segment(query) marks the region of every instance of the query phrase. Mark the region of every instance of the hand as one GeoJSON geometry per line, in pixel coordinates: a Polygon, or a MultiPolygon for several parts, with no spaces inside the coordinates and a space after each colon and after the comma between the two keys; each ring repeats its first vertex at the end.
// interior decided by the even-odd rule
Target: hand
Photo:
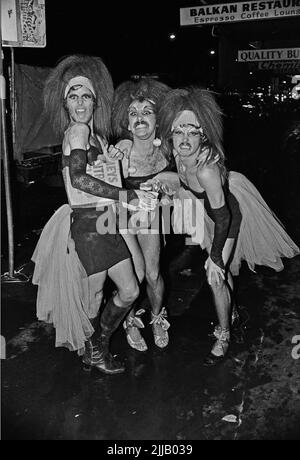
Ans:
{"type": "Polygon", "coordinates": [[[175,194],[175,190],[174,192],[168,185],[163,183],[159,181],[159,179],[154,178],[148,180],[142,184],[140,185],[147,186],[151,187],[152,191],[157,192],[161,192],[167,195],[171,196],[175,194]]]}
{"type": "Polygon", "coordinates": [[[125,139],[120,141],[114,146],[113,145],[109,146],[108,151],[108,158],[121,160],[126,159],[128,160],[132,146],[133,142],[129,139],[125,139]]]}
{"type": "MultiPolygon", "coordinates": [[[[111,145],[108,150],[107,154],[107,158],[110,159],[116,159],[122,161],[122,169],[124,178],[127,178],[130,172],[130,171],[128,171],[129,165],[129,158],[132,146],[132,141],[128,139],[124,139],[124,140],[119,141],[115,146],[111,145]]],[[[131,172],[135,172],[136,171],[131,171],[131,172]]]]}
{"type": "Polygon", "coordinates": [[[133,143],[131,140],[127,139],[123,139],[116,144],[115,147],[124,153],[124,157],[129,158],[130,153],[132,148],[133,143]]]}
{"type": "Polygon", "coordinates": [[[127,148],[123,151],[116,147],[112,145],[110,145],[107,151],[107,155],[108,159],[113,159],[113,160],[117,159],[118,160],[123,160],[124,156],[126,156],[127,152],[127,148]]]}
{"type": "Polygon", "coordinates": [[[141,190],[135,190],[136,193],[139,200],[138,206],[139,208],[149,212],[154,210],[157,205],[158,201],[158,193],[153,192],[149,192],[141,190]]]}
{"type": "Polygon", "coordinates": [[[220,284],[222,280],[225,280],[225,270],[220,267],[216,264],[214,263],[210,257],[208,257],[205,263],[204,267],[206,271],[207,275],[208,284],[212,286],[212,282],[215,278],[216,284],[220,284]]]}
{"type": "Polygon", "coordinates": [[[160,184],[157,180],[153,178],[154,179],[149,179],[146,181],[140,184],[140,190],[148,191],[152,191],[159,192],[160,190],[160,184]]]}
{"type": "Polygon", "coordinates": [[[169,196],[173,196],[176,192],[176,191],[171,189],[169,186],[170,185],[165,184],[161,184],[161,189],[160,187],[161,192],[169,196]]]}
{"type": "Polygon", "coordinates": [[[102,163],[106,163],[108,159],[106,155],[104,154],[100,154],[98,155],[97,156],[97,161],[101,161],[102,163]]]}

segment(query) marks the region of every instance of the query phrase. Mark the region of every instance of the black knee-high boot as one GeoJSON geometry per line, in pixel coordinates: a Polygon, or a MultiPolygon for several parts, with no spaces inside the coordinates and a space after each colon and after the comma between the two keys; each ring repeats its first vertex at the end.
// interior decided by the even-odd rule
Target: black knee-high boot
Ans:
{"type": "Polygon", "coordinates": [[[111,336],[116,330],[128,312],[131,308],[131,305],[124,307],[120,307],[115,304],[112,297],[107,303],[101,317],[99,330],[94,333],[91,339],[87,343],[86,352],[83,359],[84,364],[89,368],[94,367],[100,371],[108,374],[112,374],[124,372],[125,367],[112,356],[109,349],[111,336]]]}
{"type": "Polygon", "coordinates": [[[85,342],[85,350],[84,354],[82,358],[82,361],[84,365],[84,370],[88,370],[88,372],[91,368],[92,362],[95,358],[96,354],[99,352],[98,347],[97,339],[99,332],[99,313],[95,318],[89,319],[91,324],[94,328],[94,332],[92,336],[85,342]]]}

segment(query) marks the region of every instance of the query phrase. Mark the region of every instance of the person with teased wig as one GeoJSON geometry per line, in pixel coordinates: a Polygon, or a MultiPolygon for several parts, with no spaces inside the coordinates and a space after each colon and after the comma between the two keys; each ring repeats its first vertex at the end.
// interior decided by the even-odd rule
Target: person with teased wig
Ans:
{"type": "Polygon", "coordinates": [[[37,315],[39,319],[52,323],[56,329],[56,346],[65,346],[83,355],[82,360],[86,369],[95,368],[104,373],[113,374],[122,372],[126,369],[110,352],[111,337],[125,317],[139,293],[139,286],[134,272],[130,254],[116,226],[116,231],[103,233],[98,226],[100,217],[107,214],[112,221],[116,221],[115,206],[126,191],[126,198],[130,201],[137,198],[152,207],[152,197],[145,192],[138,190],[127,191],[97,178],[95,172],[100,163],[106,161],[107,140],[110,133],[110,120],[113,95],[113,85],[111,77],[104,63],[99,57],[80,55],[72,55],[61,60],[53,70],[45,83],[44,94],[45,109],[49,116],[54,128],[62,136],[62,160],[63,176],[69,205],[64,205],[57,211],[44,228],[32,258],[36,265],[33,277],[33,283],[38,284],[37,315]],[[108,275],[117,288],[106,303],[99,319],[100,308],[102,301],[104,284],[108,275]]]}
{"type": "MultiPolygon", "coordinates": [[[[246,261],[250,269],[254,271],[256,265],[265,265],[278,271],[283,269],[282,257],[290,258],[299,254],[299,249],[287,234],[281,223],[270,209],[252,183],[243,175],[237,172],[226,170],[225,157],[222,145],[222,113],[212,92],[202,88],[191,87],[170,90],[165,96],[158,111],[158,122],[162,143],[161,150],[169,162],[172,155],[176,162],[179,179],[174,197],[174,203],[179,203],[183,206],[191,199],[194,206],[190,212],[195,214],[186,219],[183,231],[190,234],[194,242],[198,243],[209,253],[205,263],[207,280],[212,292],[218,320],[214,333],[216,340],[204,363],[206,365],[214,365],[226,356],[230,342],[231,317],[234,304],[233,291],[233,275],[238,275],[242,259],[246,261]],[[203,214],[194,212],[198,204],[202,205],[203,214]],[[196,222],[198,233],[191,223],[193,218],[200,219],[196,222]]],[[[178,228],[178,221],[174,217],[174,227],[178,228]]]]}
{"type": "MultiPolygon", "coordinates": [[[[112,125],[113,135],[118,142],[115,147],[111,146],[109,153],[110,157],[121,159],[124,177],[124,186],[129,190],[142,187],[145,182],[161,172],[169,170],[169,162],[162,153],[160,147],[161,142],[157,133],[157,126],[156,115],[160,101],[169,89],[167,85],[153,78],[142,78],[123,82],[115,89],[112,114],[112,125]]],[[[162,349],[168,345],[169,340],[168,329],[170,325],[167,319],[167,311],[163,305],[164,299],[164,282],[160,268],[161,244],[161,228],[156,228],[151,230],[139,229],[134,232],[125,232],[123,236],[132,255],[137,276],[141,284],[145,274],[147,293],[151,309],[151,322],[155,344],[162,349]]],[[[146,351],[148,347],[140,332],[144,325],[141,319],[141,315],[145,309],[132,310],[123,323],[128,343],[131,347],[139,351],[146,351]]],[[[160,227],[161,222],[158,216],[152,214],[153,222],[156,222],[156,227],[160,227]]],[[[160,213],[157,207],[156,213],[160,213]]]]}

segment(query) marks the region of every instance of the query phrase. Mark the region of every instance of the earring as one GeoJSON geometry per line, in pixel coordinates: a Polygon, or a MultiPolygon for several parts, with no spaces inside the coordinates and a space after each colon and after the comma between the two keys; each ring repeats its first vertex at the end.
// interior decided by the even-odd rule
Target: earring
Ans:
{"type": "Polygon", "coordinates": [[[162,146],[161,145],[161,139],[157,138],[156,137],[153,141],[153,145],[156,147],[162,146]]]}

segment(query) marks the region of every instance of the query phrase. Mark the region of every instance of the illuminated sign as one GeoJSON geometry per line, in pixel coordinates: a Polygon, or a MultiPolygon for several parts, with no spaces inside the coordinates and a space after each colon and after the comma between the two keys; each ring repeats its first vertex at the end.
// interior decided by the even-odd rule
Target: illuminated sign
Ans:
{"type": "Polygon", "coordinates": [[[45,10],[45,0],[1,0],[1,19],[2,41],[2,46],[19,47],[46,47],[46,33],[45,10]]]}
{"type": "Polygon", "coordinates": [[[291,60],[287,61],[263,61],[256,63],[258,69],[261,70],[266,70],[279,71],[286,72],[299,71],[300,69],[300,61],[298,60],[292,61],[294,60],[291,60]]]}
{"type": "Polygon", "coordinates": [[[300,75],[294,75],[292,78],[292,84],[296,83],[296,84],[292,89],[292,90],[291,94],[293,99],[298,100],[300,99],[300,75]]]}
{"type": "Polygon", "coordinates": [[[254,1],[208,5],[195,6],[184,8],[180,8],[180,26],[186,26],[212,24],[256,20],[284,18],[299,16],[300,14],[300,0],[268,0],[264,1],[254,1]]]}
{"type": "Polygon", "coordinates": [[[238,62],[247,62],[268,61],[272,61],[295,60],[300,60],[300,48],[282,48],[280,49],[262,49],[240,50],[238,52],[238,62]]]}

